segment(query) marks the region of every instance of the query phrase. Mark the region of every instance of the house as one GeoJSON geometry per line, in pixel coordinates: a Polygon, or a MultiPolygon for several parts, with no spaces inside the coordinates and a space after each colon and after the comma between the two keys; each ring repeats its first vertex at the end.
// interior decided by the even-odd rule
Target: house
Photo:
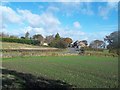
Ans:
{"type": "Polygon", "coordinates": [[[80,41],[79,42],[78,40],[74,42],[72,46],[72,47],[77,48],[81,49],[79,48],[83,47],[86,47],[87,45],[87,41],[86,40],[80,41]]]}
{"type": "Polygon", "coordinates": [[[43,43],[43,46],[48,46],[48,43],[43,43]]]}
{"type": "Polygon", "coordinates": [[[80,47],[86,47],[86,44],[84,42],[80,41],[79,44],[80,47]]]}

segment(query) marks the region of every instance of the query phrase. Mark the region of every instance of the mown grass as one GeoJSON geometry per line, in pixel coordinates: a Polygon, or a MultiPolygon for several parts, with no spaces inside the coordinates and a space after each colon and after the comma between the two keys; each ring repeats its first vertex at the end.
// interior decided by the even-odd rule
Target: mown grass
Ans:
{"type": "Polygon", "coordinates": [[[61,80],[67,83],[71,84],[80,88],[95,88],[93,87],[101,88],[105,87],[106,88],[112,87],[117,87],[118,85],[118,58],[116,57],[105,57],[87,56],[49,56],[37,56],[39,57],[33,56],[29,57],[25,57],[7,58],[3,58],[2,64],[4,68],[15,70],[19,72],[30,73],[37,76],[43,76],[43,77],[57,80],[61,80]]]}

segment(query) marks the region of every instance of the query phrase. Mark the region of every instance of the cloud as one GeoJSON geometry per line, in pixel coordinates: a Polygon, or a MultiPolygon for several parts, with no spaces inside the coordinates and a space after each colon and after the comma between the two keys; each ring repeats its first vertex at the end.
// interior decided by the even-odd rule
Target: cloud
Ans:
{"type": "MultiPolygon", "coordinates": [[[[23,26],[20,28],[16,30],[16,29],[13,30],[3,29],[3,31],[10,34],[11,36],[12,34],[20,36],[21,34],[22,36],[28,31],[31,35],[31,36],[35,34],[42,34],[45,38],[45,36],[54,34],[54,36],[57,32],[60,33],[61,37],[71,37],[75,40],[76,39],[82,35],[84,35],[84,32],[83,32],[79,30],[67,28],[66,30],[66,28],[61,26],[61,23],[58,18],[57,18],[53,15],[54,14],[47,12],[52,10],[55,11],[58,9],[54,7],[49,7],[44,13],[40,14],[35,14],[28,10],[23,10],[17,9],[17,11],[15,11],[12,9],[8,7],[11,10],[9,11],[15,12],[13,13],[17,16],[19,16],[19,19],[18,20],[16,19],[15,18],[16,22],[20,20],[21,21],[25,24],[29,26],[24,26],[23,28],[23,26]]],[[[79,22],[75,21],[77,22],[74,22],[74,26],[75,28],[79,28],[81,27],[79,22]]],[[[14,23],[11,21],[9,21],[9,23],[14,23]]],[[[3,20],[5,19],[4,17],[3,20]]]]}
{"type": "Polygon", "coordinates": [[[22,28],[18,31],[21,31],[23,36],[25,32],[26,34],[27,30],[31,35],[31,36],[35,34],[42,34],[44,37],[50,35],[56,35],[54,34],[59,33],[61,37],[70,37],[74,40],[77,40],[79,38],[80,40],[80,37],[85,35],[85,33],[79,30],[67,28],[55,27],[57,28],[44,28],[42,27],[36,28],[29,26],[22,28]]]}
{"type": "Polygon", "coordinates": [[[117,11],[118,5],[118,3],[116,2],[107,2],[106,6],[100,6],[98,7],[98,11],[99,15],[103,17],[103,19],[108,19],[108,17],[111,11],[112,13],[113,10],[117,11]]]}
{"type": "MultiPolygon", "coordinates": [[[[62,24],[58,18],[52,13],[54,12],[58,12],[60,10],[61,12],[61,10],[66,13],[69,12],[67,13],[79,12],[79,13],[91,15],[92,13],[93,12],[91,8],[92,8],[90,4],[76,3],[74,6],[74,3],[63,3],[65,4],[65,8],[64,6],[60,8],[54,6],[50,6],[41,14],[37,14],[30,12],[32,11],[27,10],[23,10],[17,9],[17,11],[16,11],[9,7],[3,6],[1,6],[3,10],[1,11],[5,12],[3,14],[5,15],[4,18],[2,18],[4,22],[4,27],[9,21],[9,25],[11,23],[18,23],[23,22],[25,25],[16,30],[16,29],[9,31],[11,30],[3,29],[6,32],[20,36],[21,34],[22,36],[28,31],[31,35],[36,34],[42,34],[45,38],[45,36],[54,34],[58,33],[63,37],[70,37],[74,39],[72,40],[83,40],[85,39],[90,41],[94,39],[94,38],[98,39],[102,39],[104,34],[102,33],[86,33],[81,30],[81,26],[80,22],[77,21],[73,22],[73,28],[70,27],[66,28],[61,25],[62,24]],[[74,11],[73,8],[76,8],[76,11],[74,11]],[[72,12],[69,11],[73,10],[72,12]],[[10,18],[13,17],[15,18],[10,18]],[[66,11],[67,9],[68,11],[66,11]],[[70,6],[71,5],[73,6],[70,6]],[[101,37],[98,37],[99,36],[101,37]]],[[[109,4],[108,6],[112,8],[115,8],[113,4],[109,4]]],[[[101,7],[100,10],[101,11],[103,7],[101,7]]],[[[105,16],[107,16],[108,13],[107,12],[105,16]]],[[[104,13],[100,15],[104,15],[104,13]]]]}
{"type": "Polygon", "coordinates": [[[18,10],[20,9],[17,10],[20,15],[22,16],[24,20],[30,24],[30,26],[34,27],[38,27],[40,24],[40,16],[36,14],[31,13],[29,10],[18,10]]]}
{"type": "Polygon", "coordinates": [[[68,16],[73,16],[71,15],[75,13],[79,14],[90,15],[94,15],[94,10],[93,12],[91,3],[85,2],[87,3],[81,2],[71,2],[73,3],[69,2],[63,2],[62,1],[61,6],[60,8],[64,15],[65,13],[67,17],[68,16]]]}
{"type": "Polygon", "coordinates": [[[2,21],[0,23],[1,24],[3,20],[3,24],[8,24],[6,23],[11,24],[20,24],[26,22],[31,26],[34,27],[49,26],[53,26],[53,25],[55,26],[60,24],[60,21],[51,13],[48,12],[53,11],[58,10],[58,9],[54,7],[50,7],[46,10],[48,11],[46,11],[40,15],[39,14],[35,14],[28,10],[23,10],[17,9],[17,11],[16,11],[9,7],[5,6],[0,6],[0,17],[2,17],[2,21]]]}
{"type": "Polygon", "coordinates": [[[2,22],[2,12],[0,10],[0,29],[1,29],[3,25],[2,22]]]}
{"type": "Polygon", "coordinates": [[[61,35],[64,37],[71,37],[74,41],[79,39],[79,40],[83,39],[81,37],[85,35],[85,33],[79,30],[73,29],[75,30],[62,30],[62,32],[60,32],[60,36],[61,35]]]}
{"type": "Polygon", "coordinates": [[[81,26],[79,22],[77,21],[73,23],[74,27],[77,28],[81,28],[81,26]]]}
{"type": "Polygon", "coordinates": [[[49,13],[44,13],[40,16],[41,18],[42,23],[43,22],[45,26],[54,27],[60,25],[61,23],[58,18],[56,18],[53,14],[49,13]]]}
{"type": "Polygon", "coordinates": [[[5,34],[18,36],[23,35],[23,34],[22,30],[18,29],[13,29],[11,30],[7,28],[2,28],[2,32],[1,30],[0,32],[6,33],[5,34]]]}
{"type": "Polygon", "coordinates": [[[60,24],[60,22],[52,13],[46,12],[42,13],[41,15],[35,14],[34,14],[28,10],[18,10],[18,13],[21,14],[21,15],[24,19],[25,20],[29,23],[31,27],[42,27],[40,26],[45,27],[55,26],[60,24]]]}
{"type": "Polygon", "coordinates": [[[99,15],[103,17],[103,19],[107,19],[109,17],[107,16],[109,12],[109,8],[106,8],[101,6],[97,9],[99,9],[99,15]]]}
{"type": "Polygon", "coordinates": [[[0,12],[2,12],[2,14],[1,13],[0,15],[2,15],[2,18],[3,23],[21,23],[22,21],[21,22],[21,17],[12,9],[10,7],[4,6],[0,6],[0,12]]]}
{"type": "Polygon", "coordinates": [[[57,31],[55,30],[59,28],[61,23],[53,14],[48,12],[50,10],[57,10],[57,8],[55,9],[54,7],[50,7],[46,10],[48,11],[46,11],[41,14],[35,14],[28,10],[23,10],[17,9],[17,11],[16,11],[9,7],[4,6],[0,6],[0,16],[2,20],[0,20],[0,29],[4,30],[2,31],[10,34],[20,35],[24,35],[22,34],[25,33],[27,31],[34,33],[40,33],[44,35],[48,35],[49,33],[49,32],[53,34],[53,32],[57,31]],[[14,30],[8,29],[10,26],[10,25],[12,26],[14,24],[19,25],[20,21],[21,22],[23,23],[23,27],[22,24],[20,28],[19,26],[17,30],[16,31],[13,27],[14,30]],[[9,23],[9,27],[7,28],[3,28],[6,27],[8,25],[9,23]]]}
{"type": "Polygon", "coordinates": [[[88,33],[87,32],[82,35],[78,35],[77,37],[78,38],[74,40],[87,40],[89,45],[93,40],[103,40],[104,42],[104,38],[105,36],[110,34],[112,32],[108,31],[102,31],[98,32],[94,32],[88,33]],[[98,36],[99,36],[99,37],[98,38],[98,36]]]}
{"type": "Polygon", "coordinates": [[[94,11],[92,9],[91,3],[85,2],[87,3],[80,3],[83,4],[81,8],[80,7],[80,12],[84,13],[82,14],[90,15],[94,15],[94,11]]]}
{"type": "Polygon", "coordinates": [[[51,13],[55,12],[54,13],[59,11],[59,8],[54,6],[49,6],[46,11],[50,13],[53,12],[51,13]]]}

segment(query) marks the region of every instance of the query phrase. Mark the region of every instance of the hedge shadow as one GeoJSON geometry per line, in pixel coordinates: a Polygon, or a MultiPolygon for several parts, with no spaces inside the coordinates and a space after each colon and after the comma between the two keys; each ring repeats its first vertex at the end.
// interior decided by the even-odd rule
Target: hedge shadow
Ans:
{"type": "Polygon", "coordinates": [[[2,69],[2,89],[5,90],[5,89],[10,90],[20,89],[21,90],[21,89],[24,90],[31,90],[46,89],[63,89],[70,90],[74,87],[72,85],[65,83],[67,82],[63,82],[59,80],[57,80],[47,79],[43,77],[38,77],[31,75],[33,74],[28,74],[15,71],[14,70],[2,69]]]}

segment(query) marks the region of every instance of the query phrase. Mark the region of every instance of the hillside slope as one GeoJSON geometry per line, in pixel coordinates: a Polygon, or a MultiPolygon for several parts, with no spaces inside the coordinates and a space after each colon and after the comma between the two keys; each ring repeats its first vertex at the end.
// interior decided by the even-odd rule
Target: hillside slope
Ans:
{"type": "Polygon", "coordinates": [[[42,48],[47,49],[54,49],[56,48],[47,47],[37,46],[24,44],[16,43],[4,42],[0,42],[0,45],[3,47],[0,47],[0,49],[44,49],[42,48]]]}

